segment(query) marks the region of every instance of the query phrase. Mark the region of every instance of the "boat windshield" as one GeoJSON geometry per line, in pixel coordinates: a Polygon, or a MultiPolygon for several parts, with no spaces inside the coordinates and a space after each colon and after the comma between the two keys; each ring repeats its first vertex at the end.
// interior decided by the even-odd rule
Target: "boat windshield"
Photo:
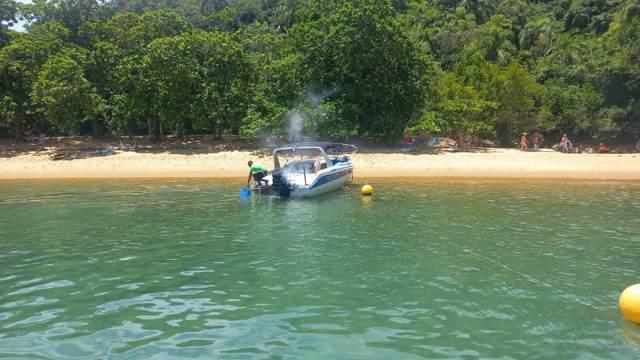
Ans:
{"type": "Polygon", "coordinates": [[[281,167],[298,164],[309,164],[304,166],[308,170],[315,172],[327,167],[328,160],[327,156],[321,148],[283,148],[277,150],[274,154],[274,170],[280,169],[281,167]]]}

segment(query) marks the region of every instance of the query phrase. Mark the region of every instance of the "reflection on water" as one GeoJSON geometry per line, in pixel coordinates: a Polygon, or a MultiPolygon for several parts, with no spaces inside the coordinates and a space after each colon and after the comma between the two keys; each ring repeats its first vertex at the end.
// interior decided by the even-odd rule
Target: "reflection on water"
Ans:
{"type": "Polygon", "coordinates": [[[640,281],[637,258],[640,254],[640,186],[634,183],[454,182],[378,182],[374,197],[362,197],[357,186],[312,200],[290,201],[262,196],[239,200],[237,184],[227,181],[140,181],[109,183],[0,183],[0,356],[61,359],[176,357],[203,358],[500,358],[632,358],[640,356],[640,328],[621,319],[616,302],[622,288],[640,281]]]}

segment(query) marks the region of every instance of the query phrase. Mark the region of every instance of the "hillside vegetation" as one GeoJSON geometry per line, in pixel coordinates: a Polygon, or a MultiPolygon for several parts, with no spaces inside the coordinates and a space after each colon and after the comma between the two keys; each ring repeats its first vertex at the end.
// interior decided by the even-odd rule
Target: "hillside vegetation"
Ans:
{"type": "Polygon", "coordinates": [[[640,2],[636,0],[391,0],[109,0],[37,0],[28,5],[3,0],[0,10],[0,135],[22,138],[28,133],[91,134],[95,135],[146,134],[158,142],[164,134],[197,134],[266,136],[286,134],[291,122],[303,124],[306,134],[320,138],[359,136],[392,139],[407,131],[427,130],[441,135],[469,134],[511,145],[522,131],[537,131],[553,138],[563,133],[587,141],[629,141],[640,135],[640,2]],[[18,19],[29,20],[25,33],[12,31],[8,25],[18,19]]]}

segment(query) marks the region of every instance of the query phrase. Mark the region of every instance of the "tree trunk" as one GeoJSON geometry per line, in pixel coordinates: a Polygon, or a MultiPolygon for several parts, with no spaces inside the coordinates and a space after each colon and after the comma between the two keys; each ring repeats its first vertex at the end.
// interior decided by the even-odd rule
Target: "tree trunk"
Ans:
{"type": "Polygon", "coordinates": [[[20,141],[24,140],[23,135],[23,131],[22,122],[21,120],[17,120],[15,126],[15,136],[16,140],[20,141]]]}
{"type": "Polygon", "coordinates": [[[149,135],[150,141],[154,142],[155,143],[159,143],[161,140],[162,135],[162,131],[160,122],[156,119],[148,118],[149,135]]]}
{"type": "Polygon", "coordinates": [[[509,126],[506,122],[500,121],[495,124],[496,135],[499,145],[506,147],[510,147],[512,146],[512,142],[510,138],[510,133],[509,126]]]}
{"type": "Polygon", "coordinates": [[[131,124],[129,120],[127,120],[126,125],[126,133],[128,137],[129,140],[133,139],[132,138],[131,124]]]}
{"type": "Polygon", "coordinates": [[[176,136],[181,139],[183,138],[184,132],[184,127],[182,123],[178,123],[176,127],[176,136]]]}
{"type": "Polygon", "coordinates": [[[215,138],[217,139],[221,139],[222,137],[221,127],[219,122],[216,122],[215,129],[215,138]]]}
{"type": "Polygon", "coordinates": [[[92,136],[97,139],[100,135],[100,128],[99,119],[96,117],[95,116],[92,120],[92,136]]]}
{"type": "Polygon", "coordinates": [[[153,138],[153,122],[151,118],[147,118],[148,132],[149,139],[152,140],[153,138]]]}

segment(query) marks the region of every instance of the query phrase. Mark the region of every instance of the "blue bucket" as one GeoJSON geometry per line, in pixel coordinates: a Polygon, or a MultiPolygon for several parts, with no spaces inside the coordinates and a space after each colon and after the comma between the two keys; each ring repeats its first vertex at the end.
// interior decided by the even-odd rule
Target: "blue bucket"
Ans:
{"type": "Polygon", "coordinates": [[[245,187],[240,190],[240,197],[241,199],[245,199],[249,197],[251,194],[251,192],[249,188],[245,187]]]}

